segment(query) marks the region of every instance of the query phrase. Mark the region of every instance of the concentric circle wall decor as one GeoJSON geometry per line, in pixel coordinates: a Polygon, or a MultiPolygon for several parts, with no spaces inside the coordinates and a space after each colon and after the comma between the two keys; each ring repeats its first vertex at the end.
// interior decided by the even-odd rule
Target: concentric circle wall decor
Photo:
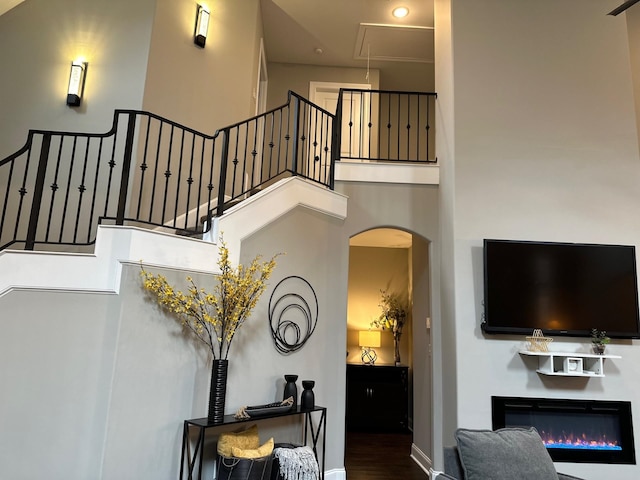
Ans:
{"type": "Polygon", "coordinates": [[[269,323],[276,349],[283,355],[289,354],[302,348],[313,333],[317,324],[319,310],[317,297],[313,288],[309,282],[300,276],[288,276],[279,282],[274,289],[269,300],[269,323]]]}

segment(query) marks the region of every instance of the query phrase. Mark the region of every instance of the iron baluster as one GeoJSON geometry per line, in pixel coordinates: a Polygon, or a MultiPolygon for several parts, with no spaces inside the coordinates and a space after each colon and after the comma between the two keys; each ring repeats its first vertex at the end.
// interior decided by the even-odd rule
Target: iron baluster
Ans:
{"type": "Polygon", "coordinates": [[[126,138],[120,186],[118,207],[116,219],[116,225],[124,225],[128,189],[129,185],[129,177],[132,158],[135,126],[136,122],[136,118],[134,113],[130,113],[129,115],[126,138]]]}
{"type": "Polygon", "coordinates": [[[87,230],[87,243],[90,243],[91,239],[91,234],[93,226],[95,215],[96,201],[98,197],[97,194],[98,190],[100,167],[104,138],[100,138],[97,156],[96,164],[96,169],[94,178],[93,189],[94,195],[93,193],[89,216],[87,230]]]}
{"type": "Polygon", "coordinates": [[[78,188],[79,193],[78,198],[78,203],[76,215],[76,219],[74,227],[73,242],[75,245],[77,242],[77,235],[81,216],[83,197],[84,199],[84,193],[86,190],[85,180],[86,181],[87,166],[89,154],[90,138],[86,136],[86,145],[81,180],[80,184],[78,188]]]}
{"type": "Polygon", "coordinates": [[[35,245],[35,241],[43,192],[46,169],[51,141],[51,133],[45,133],[43,137],[40,155],[36,177],[36,182],[34,188],[34,193],[31,207],[30,220],[25,245],[25,250],[33,250],[35,245]]]}
{"type": "Polygon", "coordinates": [[[218,217],[222,215],[224,211],[224,198],[226,186],[226,181],[228,162],[229,148],[228,141],[230,130],[231,129],[227,128],[222,130],[223,140],[221,156],[220,179],[218,190],[217,213],[218,217]]]}

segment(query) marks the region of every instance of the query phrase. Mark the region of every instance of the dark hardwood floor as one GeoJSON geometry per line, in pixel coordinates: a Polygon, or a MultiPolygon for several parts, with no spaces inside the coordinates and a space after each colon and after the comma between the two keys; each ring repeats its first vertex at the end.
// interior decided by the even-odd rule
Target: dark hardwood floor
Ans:
{"type": "Polygon", "coordinates": [[[428,475],[410,458],[412,439],[412,433],[383,433],[347,432],[346,443],[345,466],[348,480],[387,480],[391,479],[406,480],[428,480],[428,475]]]}

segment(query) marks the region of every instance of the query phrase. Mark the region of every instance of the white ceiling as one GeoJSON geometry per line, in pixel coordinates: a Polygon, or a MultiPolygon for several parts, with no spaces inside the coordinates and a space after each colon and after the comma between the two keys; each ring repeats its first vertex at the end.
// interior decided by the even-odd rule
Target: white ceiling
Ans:
{"type": "MultiPolygon", "coordinates": [[[[433,0],[260,0],[264,26],[264,38],[268,61],[273,62],[329,66],[352,67],[380,69],[382,77],[396,83],[399,79],[425,75],[429,71],[420,67],[433,62],[433,0]],[[396,6],[406,6],[409,10],[409,15],[402,19],[395,19],[391,13],[396,6]]],[[[25,0],[0,0],[0,16],[12,8],[25,0]]],[[[402,87],[394,84],[394,90],[402,87]]]]}
{"type": "Polygon", "coordinates": [[[275,62],[314,65],[367,68],[367,55],[370,68],[380,69],[382,77],[386,72],[395,71],[395,77],[406,68],[411,75],[418,70],[416,64],[429,64],[433,62],[433,0],[261,0],[265,45],[268,61],[275,62]],[[395,19],[390,12],[397,6],[409,7],[410,14],[402,19],[395,19]]]}
{"type": "Polygon", "coordinates": [[[14,7],[20,3],[21,3],[25,0],[0,0],[0,15],[4,14],[6,12],[14,7]]]}

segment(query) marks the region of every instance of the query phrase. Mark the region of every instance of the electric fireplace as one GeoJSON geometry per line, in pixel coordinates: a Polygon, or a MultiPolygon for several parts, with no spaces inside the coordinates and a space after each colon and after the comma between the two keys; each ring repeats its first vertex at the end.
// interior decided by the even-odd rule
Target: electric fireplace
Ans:
{"type": "Polygon", "coordinates": [[[536,427],[552,459],[557,462],[624,464],[636,464],[635,452],[630,402],[617,401],[576,400],[493,396],[492,401],[492,419],[493,429],[508,427],[536,427]]]}

